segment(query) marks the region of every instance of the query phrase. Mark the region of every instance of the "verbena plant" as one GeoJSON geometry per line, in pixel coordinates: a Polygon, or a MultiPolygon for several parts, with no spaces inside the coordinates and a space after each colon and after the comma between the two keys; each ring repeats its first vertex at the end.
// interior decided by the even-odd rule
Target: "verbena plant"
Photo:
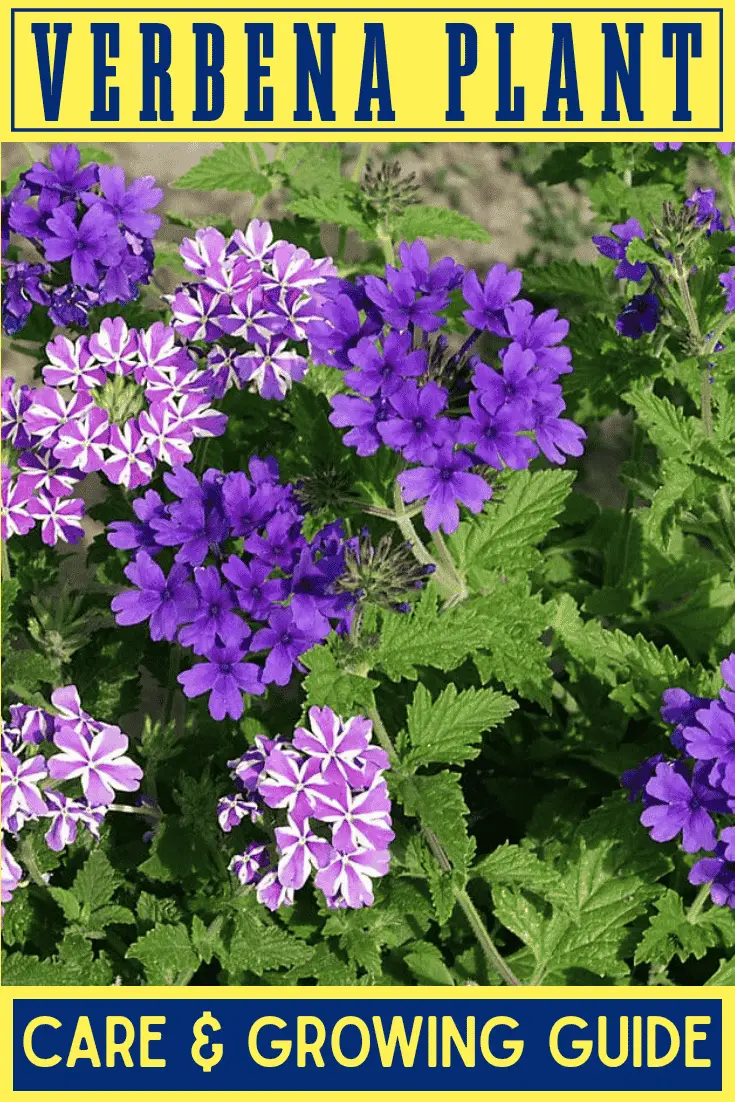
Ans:
{"type": "Polygon", "coordinates": [[[398,163],[371,164],[365,147],[229,145],[203,158],[175,186],[252,194],[249,222],[160,214],[162,194],[151,177],[129,182],[101,151],[59,147],[3,184],[3,320],[8,343],[34,366],[34,386],[3,380],[3,939],[3,981],[13,984],[691,984],[735,982],[735,513],[735,262],[733,145],[571,144],[516,150],[514,164],[541,196],[527,264],[469,271],[425,239],[489,240],[481,226],[455,210],[424,206],[398,163]],[[585,489],[600,466],[600,426],[622,413],[628,453],[616,473],[622,506],[603,506],[585,489]],[[600,255],[595,263],[567,259],[586,233],[600,255]],[[161,220],[185,229],[180,247],[161,241],[161,220]]]}

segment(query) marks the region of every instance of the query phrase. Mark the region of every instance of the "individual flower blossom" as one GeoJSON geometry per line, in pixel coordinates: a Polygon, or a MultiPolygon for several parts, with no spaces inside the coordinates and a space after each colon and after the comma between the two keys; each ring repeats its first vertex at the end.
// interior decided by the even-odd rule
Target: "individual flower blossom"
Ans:
{"type": "Polygon", "coordinates": [[[196,613],[198,602],[196,591],[189,578],[189,572],[186,567],[175,563],[167,576],[146,551],[140,549],[134,561],[124,568],[124,573],[136,588],[124,591],[114,597],[111,606],[118,624],[125,626],[149,620],[152,640],[174,640],[179,625],[189,622],[196,613]]]}
{"type": "Polygon", "coordinates": [[[372,905],[374,901],[372,879],[386,875],[389,866],[390,858],[388,851],[364,850],[356,850],[351,852],[334,852],[333,860],[316,874],[315,883],[324,892],[329,900],[342,899],[349,908],[359,908],[372,905]]]}
{"type": "Polygon", "coordinates": [[[304,671],[299,659],[319,638],[319,634],[309,630],[309,626],[298,625],[290,608],[278,608],[269,615],[268,627],[262,628],[253,636],[250,646],[253,653],[268,649],[263,671],[263,684],[286,685],[291,680],[293,668],[304,671]]]}
{"type": "Polygon", "coordinates": [[[696,711],[696,726],[685,726],[682,733],[687,755],[700,761],[714,763],[710,776],[710,783],[721,787],[730,796],[735,796],[735,718],[719,701],[696,711]]]}
{"type": "Polygon", "coordinates": [[[196,654],[207,654],[215,645],[218,640],[224,645],[229,639],[241,635],[242,621],[233,611],[235,603],[231,587],[222,583],[219,572],[215,567],[195,567],[194,580],[198,593],[199,605],[195,618],[179,631],[179,640],[184,646],[191,647],[196,654]]]}
{"type": "Polygon", "coordinates": [[[448,305],[448,295],[442,290],[425,294],[421,293],[411,273],[405,269],[388,269],[386,281],[369,274],[365,279],[365,289],[369,298],[380,311],[389,325],[400,330],[412,327],[428,332],[433,332],[443,324],[440,314],[448,305]]]}
{"type": "Polygon", "coordinates": [[[735,862],[733,858],[734,854],[727,855],[730,848],[721,840],[714,848],[714,855],[699,859],[690,870],[688,878],[691,884],[696,885],[711,884],[710,896],[714,904],[735,909],[735,862]]]}
{"type": "Polygon", "coordinates": [[[421,462],[435,457],[437,449],[451,438],[452,430],[448,421],[440,416],[448,405],[448,391],[431,380],[421,387],[409,381],[389,398],[390,410],[386,419],[376,424],[377,433],[383,442],[412,462],[421,462]]]}
{"type": "Polygon", "coordinates": [[[276,342],[268,341],[251,350],[235,357],[233,363],[237,377],[244,383],[252,383],[263,398],[282,400],[295,382],[300,382],[305,376],[308,366],[307,361],[295,350],[288,348],[285,341],[276,342]]]}
{"type": "Polygon", "coordinates": [[[617,279],[626,279],[635,282],[639,282],[644,278],[649,266],[644,262],[630,262],[627,258],[627,248],[635,238],[645,240],[645,233],[639,221],[634,218],[629,218],[626,223],[616,224],[611,226],[612,237],[601,235],[593,235],[592,240],[601,255],[617,261],[614,274],[617,279]]]}
{"type": "Polygon", "coordinates": [[[660,315],[660,303],[658,298],[655,294],[648,292],[634,297],[626,306],[616,320],[616,329],[620,335],[636,340],[640,339],[644,333],[652,333],[657,327],[660,315]]]}
{"type": "Polygon", "coordinates": [[[40,522],[42,539],[45,544],[53,546],[60,540],[72,544],[80,541],[84,536],[83,521],[84,505],[80,499],[55,499],[40,491],[37,496],[31,498],[27,504],[28,514],[40,522]]]}
{"type": "Polygon", "coordinates": [[[656,766],[655,775],[646,783],[645,792],[654,801],[641,814],[641,823],[650,829],[652,840],[659,842],[669,841],[681,834],[683,851],[689,853],[715,849],[716,833],[712,813],[726,811],[728,807],[727,799],[719,792],[708,784],[709,768],[697,765],[692,773],[681,763],[664,762],[656,766]]]}
{"type": "Polygon", "coordinates": [[[312,869],[320,869],[329,863],[334,853],[332,846],[328,841],[311,830],[308,818],[297,820],[289,816],[287,826],[276,828],[275,835],[279,853],[277,872],[279,882],[285,887],[297,890],[303,887],[312,869]]]}
{"type": "Polygon", "coordinates": [[[47,222],[48,237],[44,241],[45,258],[51,262],[70,260],[72,278],[77,285],[95,287],[99,282],[100,265],[94,262],[105,260],[105,267],[113,267],[121,258],[121,238],[113,218],[97,205],[88,210],[77,225],[75,219],[75,208],[65,210],[66,203],[55,210],[47,222]]]}
{"type": "Polygon", "coordinates": [[[31,494],[30,489],[19,480],[4,476],[2,480],[0,506],[0,532],[2,540],[6,541],[13,535],[25,535],[34,527],[35,517],[31,511],[36,505],[36,500],[31,494]]]}
{"type": "Polygon", "coordinates": [[[405,380],[423,375],[427,369],[427,355],[424,349],[411,350],[411,335],[407,333],[388,333],[381,350],[373,339],[363,338],[354,350],[349,351],[348,357],[354,368],[346,374],[345,381],[363,396],[371,397],[379,392],[388,397],[400,390],[405,380]]]}
{"type": "Polygon", "coordinates": [[[99,827],[103,812],[98,810],[92,811],[89,805],[52,789],[47,789],[44,794],[47,809],[42,813],[45,818],[51,819],[51,825],[45,835],[45,841],[51,850],[58,852],[76,841],[79,825],[86,827],[95,837],[99,837],[99,827]]]}
{"type": "Polygon", "coordinates": [[[386,784],[382,778],[376,778],[368,790],[355,792],[344,782],[333,791],[321,797],[319,808],[320,819],[331,824],[333,829],[332,840],[335,847],[342,852],[353,852],[360,848],[371,850],[386,850],[395,835],[391,828],[390,801],[386,784]]]}
{"type": "Polygon", "coordinates": [[[436,457],[430,466],[423,466],[403,472],[398,476],[404,502],[409,503],[425,498],[424,517],[428,529],[433,532],[442,527],[447,534],[455,531],[459,524],[459,501],[475,513],[481,512],[484,503],[492,497],[492,490],[479,475],[468,473],[473,461],[467,453],[453,451],[450,445],[443,445],[437,452],[436,457]]]}
{"type": "Polygon", "coordinates": [[[243,853],[234,855],[230,862],[229,867],[242,885],[247,885],[259,881],[270,868],[271,864],[268,848],[265,844],[251,843],[243,853]]]}
{"type": "Polygon", "coordinates": [[[51,738],[54,730],[54,716],[42,708],[22,704],[10,705],[10,712],[13,724],[18,731],[22,741],[31,744],[38,744],[51,738]]]}
{"type": "Polygon", "coordinates": [[[119,166],[99,165],[98,178],[101,195],[85,192],[82,196],[82,201],[92,209],[97,205],[117,223],[143,238],[153,238],[161,224],[161,218],[148,212],[159,204],[163,198],[163,190],[154,186],[155,182],[152,176],[140,177],[127,188],[123,170],[119,166]]]}
{"type": "Polygon", "coordinates": [[[78,419],[64,426],[59,430],[57,443],[53,453],[55,458],[70,469],[79,468],[84,474],[103,469],[106,462],[106,450],[110,437],[110,427],[109,416],[106,411],[97,407],[91,407],[78,419]]]}
{"type": "Polygon", "coordinates": [[[471,269],[464,277],[462,288],[463,296],[469,308],[464,314],[465,321],[475,329],[497,332],[501,314],[519,294],[522,282],[522,273],[518,270],[509,270],[505,264],[496,264],[489,271],[483,284],[471,269]]]}
{"type": "Polygon", "coordinates": [[[217,812],[219,825],[223,832],[228,833],[237,826],[247,817],[254,823],[263,813],[258,801],[245,799],[241,793],[224,796],[218,802],[217,812]]]}
{"type": "Polygon", "coordinates": [[[139,522],[114,522],[107,527],[107,541],[115,548],[127,550],[144,549],[151,557],[162,549],[156,539],[156,533],[149,522],[154,519],[164,519],[164,503],[157,491],[149,490],[141,497],[132,500],[132,508],[139,522]]]}
{"type": "Polygon", "coordinates": [[[507,466],[514,469],[525,469],[540,450],[535,442],[527,436],[521,435],[519,430],[528,428],[530,406],[504,405],[489,410],[483,402],[482,393],[474,392],[469,397],[471,417],[462,418],[459,440],[462,444],[475,444],[474,453],[480,460],[497,469],[507,466]]]}
{"type": "Polygon", "coordinates": [[[672,743],[677,750],[683,751],[686,744],[684,736],[685,728],[696,724],[696,712],[710,704],[710,700],[692,694],[682,688],[672,688],[664,691],[662,698],[663,704],[660,710],[661,717],[665,723],[675,725],[670,737],[672,743]]]}
{"type": "Polygon", "coordinates": [[[319,797],[328,787],[328,783],[322,774],[319,761],[311,758],[301,760],[275,747],[269,755],[262,775],[258,783],[258,792],[268,806],[272,808],[285,808],[293,820],[300,822],[309,816],[317,805],[319,797]]]}
{"type": "Polygon", "coordinates": [[[294,731],[293,746],[321,764],[322,773],[329,783],[343,784],[360,786],[365,783],[366,774],[364,756],[370,742],[372,733],[372,722],[362,717],[352,717],[346,723],[328,707],[321,708],[314,706],[309,711],[310,728],[299,727],[294,731]]]}
{"type": "Polygon", "coordinates": [[[245,653],[238,642],[224,646],[213,646],[208,653],[206,662],[197,664],[177,676],[186,696],[190,698],[209,693],[209,711],[214,719],[224,719],[228,714],[234,721],[241,717],[244,709],[243,694],[260,695],[265,691],[260,675],[260,669],[255,663],[243,661],[245,653]]]}
{"type": "Polygon", "coordinates": [[[116,726],[100,725],[90,740],[85,734],[75,731],[71,725],[61,724],[54,734],[53,743],[62,752],[50,758],[48,763],[49,775],[56,780],[67,780],[80,778],[85,797],[93,808],[112,803],[115,798],[115,791],[131,792],[137,790],[143,775],[141,768],[125,755],[128,745],[128,738],[116,726]]]}
{"type": "Polygon", "coordinates": [[[3,750],[2,755],[2,829],[13,829],[13,822],[19,815],[25,818],[33,818],[44,813],[47,809],[38,784],[49,775],[44,756],[38,755],[23,760],[15,754],[3,750]]]}
{"type": "Polygon", "coordinates": [[[276,871],[269,871],[259,880],[256,890],[256,899],[270,911],[276,911],[283,907],[292,905],[294,900],[294,889],[281,884],[276,871]]]}

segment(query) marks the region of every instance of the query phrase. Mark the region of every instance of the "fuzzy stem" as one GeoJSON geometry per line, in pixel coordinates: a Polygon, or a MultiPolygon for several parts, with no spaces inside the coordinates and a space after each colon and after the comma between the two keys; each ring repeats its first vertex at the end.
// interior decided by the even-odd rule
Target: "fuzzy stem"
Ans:
{"type": "Polygon", "coordinates": [[[1,563],[1,571],[3,579],[8,580],[12,578],[12,571],[10,563],[6,540],[2,540],[1,563]]]}
{"type": "Polygon", "coordinates": [[[696,923],[710,895],[711,883],[707,882],[701,886],[693,902],[687,912],[687,921],[692,924],[696,923]]]}
{"type": "Polygon", "coordinates": [[[370,148],[370,143],[360,143],[360,147],[358,152],[358,156],[350,178],[353,183],[359,183],[365,166],[370,148]]]}
{"type": "Polygon", "coordinates": [[[688,274],[684,269],[681,258],[676,255],[675,260],[675,270],[676,280],[689,330],[697,348],[697,353],[700,360],[700,386],[701,422],[703,431],[706,436],[713,436],[712,392],[712,386],[709,363],[701,361],[703,343],[701,329],[689,288],[688,279],[688,274]]]}
{"type": "MultiPolygon", "coordinates": [[[[462,910],[473,933],[491,968],[510,986],[520,986],[520,981],[505,961],[495,945],[486,927],[480,914],[465,888],[460,888],[452,882],[452,890],[455,900],[462,910]]],[[[397,759],[392,741],[379,713],[373,695],[371,705],[367,710],[378,741],[394,763],[397,759]]],[[[433,832],[420,823],[421,831],[432,853],[443,872],[452,873],[452,865],[439,840],[433,832]]],[[[405,778],[407,784],[411,784],[411,778],[405,778]]]]}
{"type": "Polygon", "coordinates": [[[397,481],[394,486],[394,514],[392,518],[399,528],[406,541],[410,542],[412,552],[417,560],[423,565],[435,565],[438,573],[439,565],[430,553],[419,536],[405,507],[397,481]]]}

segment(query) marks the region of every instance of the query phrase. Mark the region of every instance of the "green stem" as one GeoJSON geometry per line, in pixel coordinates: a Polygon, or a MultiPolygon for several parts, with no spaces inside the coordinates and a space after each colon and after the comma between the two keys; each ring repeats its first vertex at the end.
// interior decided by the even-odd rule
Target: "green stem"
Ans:
{"type": "Polygon", "coordinates": [[[439,571],[439,565],[430,553],[416,531],[402,498],[400,488],[397,481],[394,486],[394,513],[392,518],[407,541],[411,543],[411,548],[415,558],[423,565],[434,565],[439,571]]]}
{"type": "Polygon", "coordinates": [[[2,542],[1,561],[1,571],[3,579],[8,580],[12,578],[12,572],[7,547],[7,541],[3,540],[2,542]]]}
{"type": "Polygon", "coordinates": [[[360,143],[357,159],[350,178],[353,183],[359,183],[365,166],[370,148],[370,143],[360,143]]]}
{"type": "Polygon", "coordinates": [[[692,924],[696,923],[710,895],[711,883],[709,882],[702,885],[699,890],[695,899],[687,911],[687,921],[692,924]]]}
{"type": "Polygon", "coordinates": [[[386,264],[393,265],[395,262],[395,251],[393,243],[387,228],[387,224],[384,222],[376,228],[377,238],[382,250],[384,259],[386,264]]]}
{"type": "Polygon", "coordinates": [[[702,357],[706,354],[699,322],[689,288],[688,275],[684,268],[681,258],[677,255],[674,261],[676,281],[680,293],[682,305],[690,333],[697,349],[697,353],[700,364],[700,386],[701,422],[703,431],[706,436],[711,436],[713,432],[712,397],[712,386],[709,362],[702,362],[702,357]]]}
{"type": "MultiPolygon", "coordinates": [[[[496,947],[477,908],[466,890],[452,883],[452,890],[455,900],[462,910],[473,933],[491,968],[510,986],[520,986],[520,981],[506,962],[496,947]]],[[[380,715],[373,695],[371,705],[367,710],[379,743],[389,756],[392,762],[397,762],[394,746],[380,715]]],[[[452,865],[439,840],[433,832],[420,822],[421,831],[441,870],[446,873],[452,874],[452,865]]],[[[411,778],[403,778],[408,785],[412,784],[411,778]]]]}

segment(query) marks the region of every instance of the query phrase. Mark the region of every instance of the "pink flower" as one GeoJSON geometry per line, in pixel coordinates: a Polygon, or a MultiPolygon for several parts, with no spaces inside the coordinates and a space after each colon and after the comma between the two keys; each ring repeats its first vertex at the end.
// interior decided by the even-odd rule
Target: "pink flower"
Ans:
{"type": "Polygon", "coordinates": [[[46,354],[50,363],[43,367],[44,382],[50,386],[69,386],[76,390],[80,385],[88,389],[100,386],[105,380],[105,371],[97,362],[92,352],[87,337],[83,336],[74,342],[64,335],[59,335],[46,345],[46,354]]]}
{"type": "Polygon", "coordinates": [[[84,513],[84,502],[79,498],[54,499],[42,492],[36,497],[31,499],[28,504],[28,511],[33,517],[41,522],[42,541],[46,544],[54,547],[59,540],[73,544],[78,542],[83,538],[84,532],[82,520],[84,513]]]}
{"type": "Polygon", "coordinates": [[[32,436],[51,447],[57,442],[59,428],[74,420],[87,410],[94,403],[87,389],[80,389],[67,399],[54,387],[46,386],[33,393],[33,401],[24,418],[26,427],[32,436]]]}
{"type": "Polygon", "coordinates": [[[189,446],[195,437],[189,425],[180,420],[174,408],[165,402],[152,405],[149,411],[142,411],[137,420],[144,440],[156,460],[164,462],[171,466],[188,463],[193,457],[189,446]]]}
{"type": "Polygon", "coordinates": [[[129,330],[122,317],[104,318],[98,332],[91,336],[89,342],[90,350],[106,372],[112,375],[129,375],[139,363],[138,350],[138,336],[136,330],[129,330]]]}
{"type": "Polygon", "coordinates": [[[309,816],[315,807],[319,795],[327,790],[327,782],[321,772],[320,762],[312,758],[300,761],[295,756],[286,754],[279,749],[274,749],[268,756],[263,774],[258,783],[258,790],[267,805],[272,808],[286,808],[294,820],[299,821],[309,816]]]}
{"type": "Polygon", "coordinates": [[[256,890],[256,897],[258,901],[272,911],[276,911],[282,907],[292,905],[294,898],[294,889],[285,886],[280,882],[277,872],[273,871],[266,873],[260,881],[256,890]]]}
{"type": "Polygon", "coordinates": [[[28,487],[23,484],[21,480],[3,479],[2,484],[2,499],[0,505],[0,535],[5,542],[13,535],[26,535],[33,527],[36,521],[30,511],[30,506],[37,500],[30,495],[28,487]]]}
{"type": "Polygon", "coordinates": [[[367,791],[353,792],[344,781],[341,789],[327,794],[321,798],[317,812],[321,821],[333,823],[333,843],[336,848],[344,852],[351,852],[358,849],[385,850],[395,837],[391,828],[390,803],[386,782],[378,778],[367,791]]]}
{"type": "Polygon", "coordinates": [[[4,750],[2,754],[2,829],[13,829],[12,819],[20,814],[24,820],[45,814],[46,806],[38,786],[41,780],[47,777],[48,773],[45,759],[40,755],[22,760],[14,754],[4,750]]]}
{"type": "Polygon", "coordinates": [[[78,468],[85,473],[102,470],[106,460],[106,449],[110,436],[110,425],[108,412],[94,405],[73,422],[62,427],[58,433],[58,442],[54,448],[54,456],[71,468],[78,468]]]}
{"type": "Polygon", "coordinates": [[[108,444],[109,456],[103,467],[104,472],[111,481],[130,489],[146,484],[150,480],[155,465],[155,461],[135,419],[131,419],[121,427],[116,424],[112,424],[108,444]]]}
{"type": "Polygon", "coordinates": [[[304,819],[300,824],[289,817],[287,826],[275,829],[276,840],[280,854],[277,871],[280,883],[286,887],[297,890],[303,887],[312,868],[318,869],[327,865],[333,857],[333,848],[327,840],[318,836],[311,830],[308,819],[304,819]]]}
{"type": "Polygon", "coordinates": [[[143,775],[141,770],[125,753],[128,747],[128,738],[115,726],[101,725],[91,739],[76,731],[71,724],[61,724],[54,736],[54,743],[62,752],[50,758],[48,764],[50,776],[58,780],[67,780],[80,777],[85,796],[92,807],[113,803],[115,790],[130,792],[137,790],[143,775]]]}
{"type": "Polygon", "coordinates": [[[390,856],[387,851],[368,851],[357,850],[347,853],[335,853],[332,861],[317,873],[315,880],[316,886],[323,890],[328,899],[343,899],[348,907],[353,908],[372,905],[374,898],[372,887],[372,878],[384,876],[388,872],[390,856]]]}

